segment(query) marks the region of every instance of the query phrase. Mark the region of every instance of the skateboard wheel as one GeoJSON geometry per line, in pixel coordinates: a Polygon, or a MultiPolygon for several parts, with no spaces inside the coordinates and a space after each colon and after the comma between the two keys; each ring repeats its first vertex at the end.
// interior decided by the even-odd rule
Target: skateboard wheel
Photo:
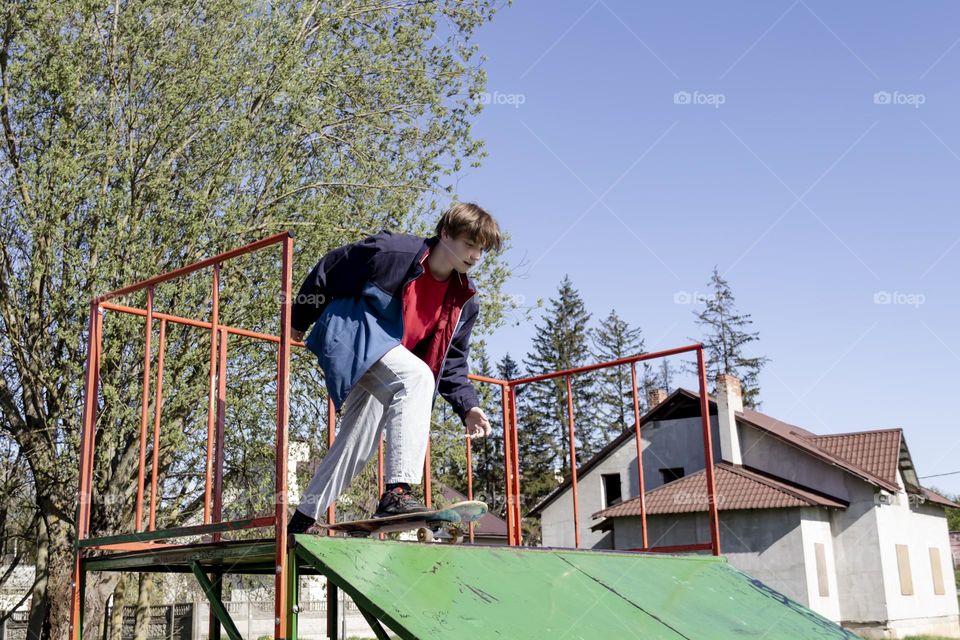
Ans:
{"type": "Polygon", "coordinates": [[[419,542],[424,543],[428,543],[433,542],[434,537],[432,531],[428,528],[422,527],[417,530],[417,538],[419,542]]]}
{"type": "Polygon", "coordinates": [[[461,533],[459,529],[455,528],[448,529],[448,537],[444,538],[444,542],[448,544],[458,544],[461,540],[461,533]]]}

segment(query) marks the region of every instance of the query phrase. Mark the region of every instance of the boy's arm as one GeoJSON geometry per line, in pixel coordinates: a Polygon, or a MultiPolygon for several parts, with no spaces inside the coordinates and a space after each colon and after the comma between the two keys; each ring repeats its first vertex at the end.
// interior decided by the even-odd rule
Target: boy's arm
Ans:
{"type": "Polygon", "coordinates": [[[332,298],[359,295],[370,276],[370,262],[372,257],[378,250],[376,246],[377,236],[370,236],[361,241],[334,249],[323,256],[303,282],[292,306],[291,327],[298,332],[305,332],[320,316],[332,298]]]}
{"type": "Polygon", "coordinates": [[[440,378],[438,389],[441,396],[449,402],[459,417],[466,423],[465,414],[471,409],[479,406],[477,394],[472,384],[467,377],[469,373],[468,358],[471,332],[478,316],[478,305],[473,305],[471,316],[466,318],[461,328],[453,337],[440,378]]]}

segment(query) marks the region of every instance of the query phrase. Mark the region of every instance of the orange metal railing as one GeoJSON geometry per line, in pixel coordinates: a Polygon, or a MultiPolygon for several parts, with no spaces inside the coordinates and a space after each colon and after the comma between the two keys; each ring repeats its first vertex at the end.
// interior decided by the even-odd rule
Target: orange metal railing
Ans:
{"type": "MultiPolygon", "coordinates": [[[[83,575],[81,563],[84,552],[94,549],[130,551],[175,546],[162,540],[208,533],[216,543],[224,532],[272,526],[276,541],[276,638],[286,637],[288,599],[287,534],[287,466],[290,360],[291,347],[304,345],[291,339],[293,236],[284,232],[91,299],[79,462],[77,541],[71,609],[71,638],[78,639],[83,575]],[[94,454],[103,332],[103,314],[108,311],[145,318],[143,387],[141,399],[138,467],[133,534],[90,538],[90,528],[94,454]],[[277,344],[277,413],[276,417],[275,510],[273,515],[222,522],[225,425],[228,340],[233,335],[277,344]],[[210,359],[202,525],[157,529],[158,474],[167,326],[172,323],[210,331],[210,359]],[[279,245],[282,250],[279,336],[221,324],[219,316],[220,267],[228,260],[279,245]],[[212,306],[209,320],[187,318],[154,310],[154,294],[156,285],[212,267],[211,292],[212,306]],[[153,322],[159,321],[156,385],[152,394],[153,411],[150,415],[153,322]],[[113,300],[145,289],[147,298],[145,310],[120,304],[113,300]],[[151,422],[150,498],[144,527],[148,428],[151,422]]],[[[686,353],[696,353],[709,507],[711,543],[669,548],[673,551],[709,549],[719,555],[719,529],[703,346],[692,345],[513,380],[471,375],[471,380],[500,387],[503,431],[504,477],[508,539],[510,545],[522,545],[521,481],[518,438],[517,391],[524,385],[562,377],[566,385],[567,415],[576,547],[580,547],[580,533],[574,404],[572,381],[573,376],[609,367],[631,365],[631,371],[644,551],[648,549],[636,363],[686,353]]],[[[472,442],[466,438],[467,498],[474,498],[472,442]]],[[[431,467],[428,447],[424,470],[424,488],[427,506],[431,501],[431,467]]],[[[335,436],[335,410],[328,400],[327,445],[332,446],[335,436]]],[[[383,439],[378,447],[378,483],[381,493],[384,486],[383,439]]],[[[327,522],[336,521],[335,504],[327,508],[327,522]]],[[[470,541],[474,540],[474,525],[469,526],[470,541]]]]}

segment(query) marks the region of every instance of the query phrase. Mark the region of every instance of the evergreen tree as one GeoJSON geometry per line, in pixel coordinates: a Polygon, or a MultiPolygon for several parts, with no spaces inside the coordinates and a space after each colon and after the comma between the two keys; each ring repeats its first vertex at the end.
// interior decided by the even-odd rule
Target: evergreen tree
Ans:
{"type": "Polygon", "coordinates": [[[512,380],[522,376],[519,365],[507,352],[497,364],[497,374],[500,379],[507,380],[512,380]]]}
{"type": "Polygon", "coordinates": [[[753,323],[750,314],[741,314],[737,310],[733,293],[728,283],[719,273],[715,266],[709,284],[713,293],[704,300],[705,307],[701,312],[693,311],[697,318],[697,324],[703,328],[707,375],[710,381],[715,381],[718,374],[723,373],[733,375],[741,381],[743,388],[743,401],[745,406],[755,408],[759,406],[759,373],[769,359],[762,356],[748,357],[745,347],[759,339],[759,332],[749,330],[753,323]]]}
{"type": "MultiPolygon", "coordinates": [[[[588,325],[591,317],[569,277],[565,276],[559,288],[557,297],[549,301],[550,307],[542,323],[537,326],[532,350],[523,361],[531,376],[586,365],[590,356],[589,343],[591,331],[588,325]]],[[[530,385],[525,391],[526,406],[521,419],[531,441],[548,442],[552,450],[550,460],[552,468],[527,469],[520,472],[548,476],[555,471],[566,477],[570,471],[570,453],[567,391],[565,378],[559,377],[530,385]]],[[[598,441],[593,416],[596,399],[593,382],[589,375],[572,376],[571,383],[574,399],[575,439],[578,461],[586,460],[596,451],[598,441]]],[[[545,494],[550,484],[556,485],[554,480],[540,483],[545,494]]]]}
{"type": "MultiPolygon", "coordinates": [[[[486,501],[491,511],[502,517],[506,515],[506,475],[504,455],[503,395],[499,387],[489,386],[490,399],[489,404],[491,410],[488,415],[492,428],[491,435],[479,442],[474,451],[475,458],[474,477],[474,492],[478,499],[486,501]]],[[[504,380],[511,380],[521,376],[518,365],[508,353],[498,362],[495,377],[504,380]]],[[[525,432],[520,428],[518,436],[522,444],[525,432]]]]}
{"type": "MultiPolygon", "coordinates": [[[[556,485],[553,471],[555,451],[552,440],[554,435],[543,429],[540,421],[530,415],[530,405],[528,393],[532,387],[527,385],[516,388],[518,430],[517,437],[520,470],[522,476],[520,490],[527,498],[528,507],[532,507],[538,499],[553,489],[556,485]]],[[[507,353],[498,364],[498,374],[501,379],[510,380],[526,376],[521,370],[519,364],[507,353]]],[[[496,480],[501,488],[504,483],[504,477],[496,480]]]]}
{"type": "MultiPolygon", "coordinates": [[[[608,442],[633,423],[633,384],[630,364],[597,370],[594,374],[598,396],[598,426],[604,443],[608,442]]],[[[645,349],[641,329],[630,327],[628,323],[619,317],[614,309],[610,313],[601,323],[600,328],[593,333],[594,357],[598,362],[611,361],[643,353],[645,349]]],[[[646,410],[647,393],[654,381],[653,368],[648,362],[639,362],[636,366],[637,372],[638,400],[641,413],[646,410]]]]}
{"type": "Polygon", "coordinates": [[[669,394],[673,387],[673,378],[674,374],[671,364],[667,358],[662,358],[657,372],[655,375],[653,388],[658,388],[663,390],[669,394]]]}

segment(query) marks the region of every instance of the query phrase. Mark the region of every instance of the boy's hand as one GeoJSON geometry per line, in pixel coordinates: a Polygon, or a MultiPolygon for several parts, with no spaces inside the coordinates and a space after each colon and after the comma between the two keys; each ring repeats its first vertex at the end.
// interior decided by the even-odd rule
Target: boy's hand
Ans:
{"type": "Polygon", "coordinates": [[[473,407],[465,414],[465,426],[467,437],[471,439],[489,436],[491,432],[491,426],[483,410],[478,407],[473,407]]]}
{"type": "Polygon", "coordinates": [[[291,328],[291,339],[295,341],[302,341],[304,336],[304,332],[291,328]]]}

